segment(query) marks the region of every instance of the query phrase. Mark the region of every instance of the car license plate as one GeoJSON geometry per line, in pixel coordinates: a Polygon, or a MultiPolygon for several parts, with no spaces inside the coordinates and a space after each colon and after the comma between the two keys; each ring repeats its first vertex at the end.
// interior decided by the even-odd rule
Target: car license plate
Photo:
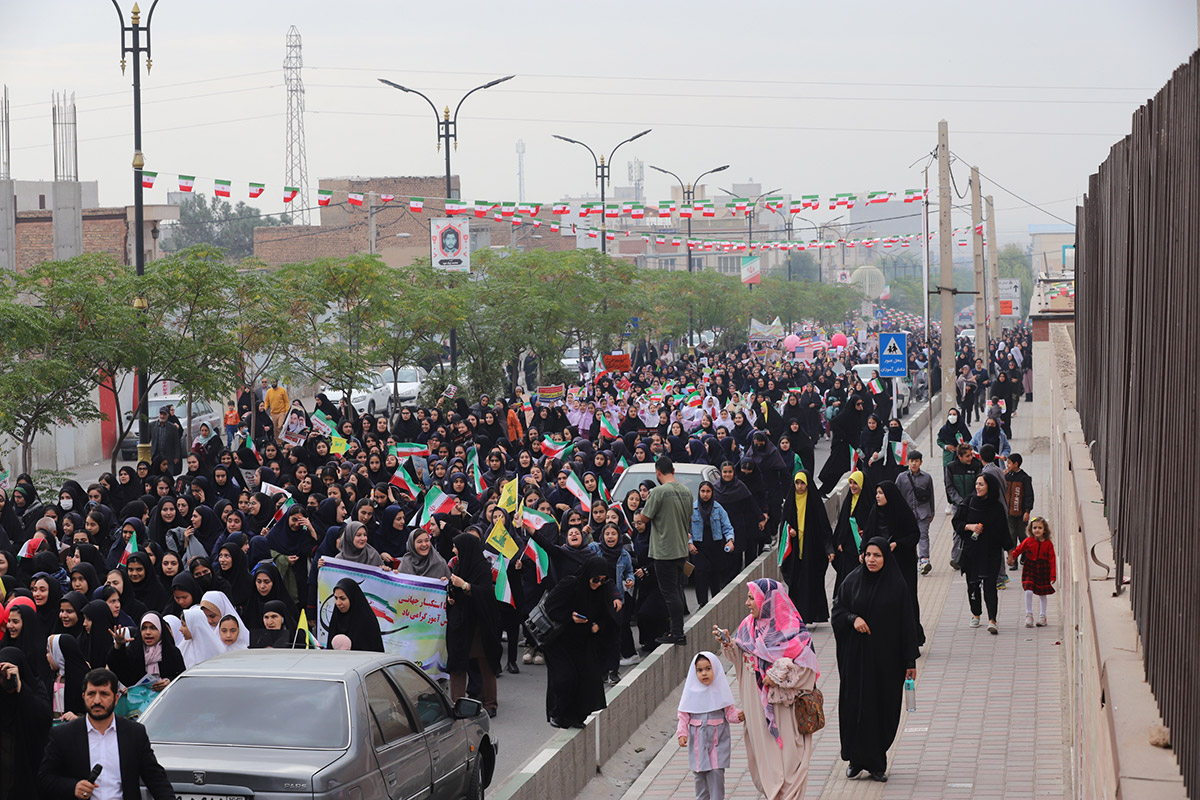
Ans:
{"type": "Polygon", "coordinates": [[[212,794],[202,794],[188,793],[180,794],[176,793],[176,800],[250,800],[250,798],[244,795],[212,794]]]}

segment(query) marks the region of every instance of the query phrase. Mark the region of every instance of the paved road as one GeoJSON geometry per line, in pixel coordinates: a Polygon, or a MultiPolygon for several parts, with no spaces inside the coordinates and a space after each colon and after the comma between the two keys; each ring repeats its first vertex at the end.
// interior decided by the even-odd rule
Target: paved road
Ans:
{"type": "MultiPolygon", "coordinates": [[[[1063,702],[1062,623],[1058,594],[1050,596],[1048,628],[1023,628],[1023,596],[1017,579],[1000,595],[999,636],[967,627],[969,616],[964,581],[946,567],[951,542],[950,517],[939,513],[932,526],[934,571],[919,581],[923,625],[931,638],[918,662],[917,711],[902,716],[900,731],[889,755],[889,783],[845,779],[845,763],[839,759],[837,704],[838,676],[832,632],[828,625],[817,625],[812,632],[822,670],[819,684],[826,699],[827,727],[816,735],[806,796],[826,798],[1066,798],[1069,794],[1063,702]]],[[[673,697],[655,715],[657,752],[645,769],[631,771],[632,786],[615,776],[597,778],[584,794],[589,798],[624,798],[628,800],[687,800],[695,796],[685,750],[679,748],[663,724],[673,697]]],[[[1014,419],[1014,450],[1025,456],[1025,469],[1034,477],[1036,497],[1044,498],[1049,455],[1044,446],[1030,441],[1028,414],[1014,419]]],[[[741,732],[735,725],[732,765],[725,776],[729,797],[757,797],[747,770],[741,732]]],[[[637,756],[622,751],[620,760],[631,763],[637,756]]],[[[940,474],[934,473],[939,497],[943,497],[940,474]]]]}

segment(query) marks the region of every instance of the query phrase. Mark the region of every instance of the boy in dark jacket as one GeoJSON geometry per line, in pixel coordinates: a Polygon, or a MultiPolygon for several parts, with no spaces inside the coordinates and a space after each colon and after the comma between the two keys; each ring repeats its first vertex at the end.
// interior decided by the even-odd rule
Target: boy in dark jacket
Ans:
{"type": "Polygon", "coordinates": [[[945,482],[948,498],[954,506],[958,506],[970,499],[975,491],[975,480],[983,468],[982,462],[976,457],[970,443],[959,443],[956,455],[956,459],[945,466],[945,482]]]}
{"type": "MultiPolygon", "coordinates": [[[[1034,493],[1031,476],[1022,469],[1023,459],[1019,453],[1010,453],[1004,473],[1006,494],[1005,498],[1011,542],[1014,548],[1024,539],[1024,535],[1034,503],[1034,493]]],[[[1014,564],[1009,570],[1018,569],[1014,564]]]]}

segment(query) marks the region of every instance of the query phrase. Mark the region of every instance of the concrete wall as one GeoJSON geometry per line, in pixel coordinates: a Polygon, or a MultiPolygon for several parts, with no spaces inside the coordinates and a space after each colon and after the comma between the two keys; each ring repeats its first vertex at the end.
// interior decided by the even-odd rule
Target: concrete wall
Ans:
{"type": "Polygon", "coordinates": [[[14,203],[14,180],[1,180],[0,185],[0,270],[15,270],[17,266],[16,235],[15,223],[16,219],[16,207],[14,203]]]}
{"type": "Polygon", "coordinates": [[[1150,745],[1150,734],[1162,721],[1145,675],[1142,647],[1127,594],[1114,595],[1113,558],[1103,499],[1075,406],[1075,357],[1068,324],[1049,325],[1048,337],[1034,343],[1035,395],[1051,400],[1027,406],[1038,413],[1034,420],[1034,437],[1048,436],[1052,455],[1050,519],[1055,536],[1066,636],[1064,642],[1068,681],[1066,696],[1073,760],[1071,781],[1077,797],[1134,800],[1181,800],[1187,796],[1173,751],[1150,745]]]}

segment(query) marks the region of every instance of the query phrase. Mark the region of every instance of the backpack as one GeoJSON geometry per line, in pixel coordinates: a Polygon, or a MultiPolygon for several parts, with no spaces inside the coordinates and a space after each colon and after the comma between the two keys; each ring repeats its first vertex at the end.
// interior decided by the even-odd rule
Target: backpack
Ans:
{"type": "Polygon", "coordinates": [[[540,649],[558,637],[565,628],[565,624],[554,621],[547,612],[546,602],[550,592],[546,592],[541,597],[530,613],[524,624],[526,630],[535,646],[540,649]]]}

